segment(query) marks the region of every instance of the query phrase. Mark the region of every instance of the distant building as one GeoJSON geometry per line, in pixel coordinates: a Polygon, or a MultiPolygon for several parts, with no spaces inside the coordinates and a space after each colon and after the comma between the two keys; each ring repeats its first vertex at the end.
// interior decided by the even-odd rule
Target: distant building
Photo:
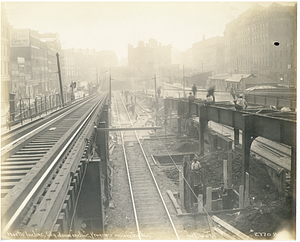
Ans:
{"type": "Polygon", "coordinates": [[[97,83],[102,79],[106,78],[108,72],[110,68],[118,66],[118,59],[114,51],[98,51],[98,52],[94,49],[63,49],[64,57],[64,78],[67,85],[74,81],[78,82],[79,85],[84,83],[85,87],[89,83],[97,83]]]}
{"type": "Polygon", "coordinates": [[[186,77],[186,83],[188,87],[192,87],[195,83],[198,89],[203,88],[201,89],[206,89],[207,85],[207,81],[210,76],[212,75],[212,71],[204,71],[206,72],[201,72],[188,77],[186,77]]]}
{"type": "Polygon", "coordinates": [[[296,39],[296,6],[284,6],[277,3],[273,3],[267,8],[263,7],[258,4],[248,10],[226,25],[224,34],[225,38],[225,67],[227,72],[234,74],[242,73],[253,74],[257,76],[266,76],[272,79],[276,82],[281,82],[290,83],[295,81],[296,66],[296,61],[295,57],[296,49],[295,45],[296,39]]]}
{"type": "Polygon", "coordinates": [[[129,44],[128,47],[128,60],[129,66],[132,70],[134,72],[140,77],[148,78],[153,77],[154,74],[159,72],[160,66],[164,66],[167,68],[172,64],[171,59],[171,45],[163,46],[154,39],[150,39],[146,46],[143,41],[139,42],[136,48],[129,44]]]}
{"type": "Polygon", "coordinates": [[[231,90],[240,91],[244,91],[248,88],[258,85],[258,84],[263,85],[267,85],[274,84],[274,82],[272,79],[262,76],[256,76],[252,74],[234,74],[225,73],[213,76],[212,76],[208,78],[208,86],[214,86],[216,91],[233,91],[231,90]]]}
{"type": "Polygon", "coordinates": [[[7,17],[4,4],[2,2],[1,5],[1,122],[2,124],[6,122],[6,117],[7,113],[9,110],[9,94],[11,91],[11,87],[10,66],[10,26],[7,17]]]}
{"type": "Polygon", "coordinates": [[[193,49],[192,47],[193,53],[193,68],[195,68],[198,72],[201,71],[213,71],[214,74],[223,73],[224,71],[224,37],[220,37],[219,36],[208,39],[203,38],[203,40],[199,42],[193,44],[193,49]]]}

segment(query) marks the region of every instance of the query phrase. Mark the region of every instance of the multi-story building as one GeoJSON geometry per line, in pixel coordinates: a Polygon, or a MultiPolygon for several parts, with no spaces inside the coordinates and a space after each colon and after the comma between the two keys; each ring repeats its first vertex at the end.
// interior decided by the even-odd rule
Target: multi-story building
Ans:
{"type": "Polygon", "coordinates": [[[296,6],[284,6],[277,3],[273,3],[268,7],[263,7],[257,4],[226,25],[224,34],[225,36],[225,63],[226,71],[230,73],[240,73],[266,76],[271,78],[276,82],[280,82],[290,83],[294,81],[293,76],[295,72],[295,61],[294,57],[296,49],[295,45],[296,35],[296,6]]]}
{"type": "Polygon", "coordinates": [[[217,36],[209,39],[205,39],[203,36],[203,40],[199,42],[193,44],[193,68],[197,70],[198,72],[207,71],[213,71],[214,74],[216,74],[224,72],[224,37],[217,36]]]}
{"type": "Polygon", "coordinates": [[[9,110],[9,93],[11,92],[10,77],[10,26],[7,17],[4,4],[2,2],[1,5],[1,123],[4,123],[6,120],[6,115],[9,110]]]}
{"type": "Polygon", "coordinates": [[[99,80],[103,79],[102,77],[106,76],[110,68],[118,66],[118,60],[115,52],[111,51],[100,51],[98,52],[94,49],[73,49],[64,49],[64,77],[65,83],[69,84],[73,81],[78,82],[78,85],[88,86],[88,83],[98,83],[99,80]]]}
{"type": "MultiPolygon", "coordinates": [[[[59,92],[59,81],[57,73],[58,69],[57,64],[57,58],[56,54],[59,53],[59,58],[62,59],[64,58],[63,54],[61,50],[61,45],[58,33],[42,33],[44,34],[39,34],[40,41],[44,43],[43,44],[44,49],[45,47],[47,52],[45,56],[45,61],[46,61],[45,65],[40,68],[44,71],[44,80],[42,89],[49,93],[54,94],[59,92]]],[[[64,62],[60,60],[60,68],[63,69],[64,62]]]]}
{"type": "Polygon", "coordinates": [[[12,29],[11,46],[11,57],[10,55],[11,67],[12,93],[15,93],[17,98],[33,98],[39,95],[44,95],[59,91],[53,88],[58,81],[57,68],[56,62],[54,60],[55,53],[60,52],[60,44],[58,39],[53,42],[54,41],[42,41],[44,37],[39,32],[29,29],[12,29]]]}
{"type": "Polygon", "coordinates": [[[161,72],[161,67],[167,68],[172,65],[171,58],[171,45],[163,46],[154,39],[150,39],[146,46],[143,41],[139,41],[138,45],[135,49],[132,45],[128,45],[128,60],[129,66],[132,70],[132,72],[136,74],[139,78],[152,78],[154,74],[161,72]]]}

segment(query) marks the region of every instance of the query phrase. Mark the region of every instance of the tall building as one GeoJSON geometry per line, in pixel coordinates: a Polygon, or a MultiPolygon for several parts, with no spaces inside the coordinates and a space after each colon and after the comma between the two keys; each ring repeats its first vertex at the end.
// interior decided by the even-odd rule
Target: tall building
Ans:
{"type": "Polygon", "coordinates": [[[198,72],[209,71],[213,71],[214,74],[216,74],[224,72],[224,37],[217,36],[209,39],[205,39],[203,36],[203,40],[199,42],[193,44],[193,68],[197,70],[198,72]]]}
{"type": "Polygon", "coordinates": [[[268,7],[264,7],[257,4],[226,25],[224,34],[225,38],[225,63],[226,71],[232,73],[240,73],[266,76],[272,79],[276,82],[292,83],[294,81],[295,67],[295,60],[294,56],[296,52],[296,6],[284,6],[277,3],[273,3],[268,7]]]}
{"type": "Polygon", "coordinates": [[[9,110],[9,93],[11,92],[10,77],[10,26],[7,17],[4,4],[2,2],[1,5],[1,123],[4,123],[6,120],[6,115],[9,110]]]}
{"type": "Polygon", "coordinates": [[[56,53],[60,52],[61,47],[60,46],[59,39],[49,41],[41,40],[46,38],[37,31],[29,29],[13,29],[11,39],[11,54],[10,58],[11,62],[11,70],[12,92],[15,93],[17,98],[34,98],[39,95],[43,95],[52,94],[58,92],[58,84],[57,66],[54,57],[56,53]]]}
{"type": "Polygon", "coordinates": [[[108,72],[110,68],[118,66],[118,59],[114,51],[100,51],[98,52],[94,49],[76,49],[72,48],[72,49],[63,49],[64,55],[64,77],[65,83],[70,83],[75,80],[80,85],[87,86],[89,82],[96,83],[108,72]]]}

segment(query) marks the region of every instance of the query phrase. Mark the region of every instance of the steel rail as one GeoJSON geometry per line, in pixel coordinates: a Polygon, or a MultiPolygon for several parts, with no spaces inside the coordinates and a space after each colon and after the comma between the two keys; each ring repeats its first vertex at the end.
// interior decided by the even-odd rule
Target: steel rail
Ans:
{"type": "MultiPolygon", "coordinates": [[[[137,217],[137,213],[136,209],[135,202],[133,195],[133,191],[131,183],[130,173],[129,170],[128,161],[125,148],[125,144],[123,134],[124,136],[124,132],[120,132],[121,136],[122,145],[124,157],[126,168],[127,175],[129,184],[131,198],[134,212],[135,221],[136,223],[139,240],[141,240],[141,234],[137,217]]],[[[118,106],[116,102],[116,98],[114,94],[114,98],[116,105],[116,109],[118,122],[120,127],[121,127],[121,124],[119,116],[119,111],[118,106]]]]}
{"type": "Polygon", "coordinates": [[[21,140],[26,139],[27,136],[29,136],[34,133],[50,125],[60,119],[77,109],[79,107],[83,105],[90,100],[86,100],[86,101],[77,106],[72,107],[71,109],[55,118],[42,125],[31,131],[22,136],[15,140],[11,142],[5,146],[1,148],[1,153],[2,155],[4,151],[5,152],[6,149],[8,149],[21,140]]]}
{"type": "MultiPolygon", "coordinates": [[[[177,240],[181,240],[180,239],[176,230],[175,226],[173,222],[170,214],[164,200],[158,185],[156,181],[155,177],[149,164],[149,162],[147,158],[144,150],[136,132],[137,131],[133,131],[135,134],[136,138],[138,142],[142,152],[147,165],[158,192],[165,209],[166,213],[167,213],[168,217],[173,229],[176,236],[177,240]]],[[[126,106],[119,92],[118,93],[122,101],[124,107],[126,111],[128,117],[130,121],[132,127],[134,127],[133,123],[128,112],[126,108],[126,106]]]]}
{"type": "Polygon", "coordinates": [[[23,201],[19,207],[10,219],[4,228],[2,232],[4,234],[6,234],[10,228],[19,216],[28,203],[32,198],[47,177],[48,175],[51,171],[53,167],[54,167],[64,154],[76,137],[81,130],[88,121],[93,113],[99,105],[104,99],[104,97],[100,97],[102,98],[96,104],[92,110],[79,127],[72,136],[67,143],[62,149],[57,156],[52,162],[44,173],[40,178],[33,188],[26,197],[23,201]]]}

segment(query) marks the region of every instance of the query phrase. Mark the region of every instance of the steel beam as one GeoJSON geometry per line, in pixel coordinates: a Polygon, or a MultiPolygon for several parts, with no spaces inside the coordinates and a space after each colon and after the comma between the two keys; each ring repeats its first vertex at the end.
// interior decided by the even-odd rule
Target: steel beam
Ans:
{"type": "Polygon", "coordinates": [[[99,132],[117,131],[122,131],[139,130],[151,130],[162,129],[162,127],[160,126],[153,126],[151,127],[141,127],[125,128],[127,127],[121,128],[99,128],[95,127],[97,134],[99,134],[99,132]]]}

